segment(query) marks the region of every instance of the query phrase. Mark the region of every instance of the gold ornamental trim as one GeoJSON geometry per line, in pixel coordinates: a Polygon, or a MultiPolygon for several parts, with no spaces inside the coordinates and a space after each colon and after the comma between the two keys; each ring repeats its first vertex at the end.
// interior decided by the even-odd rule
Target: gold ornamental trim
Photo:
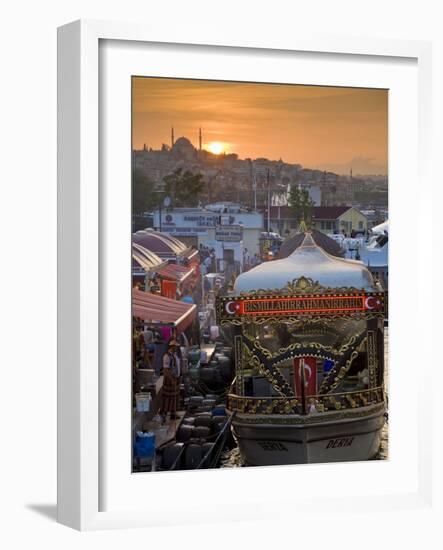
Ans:
{"type": "Polygon", "coordinates": [[[305,315],[301,316],[291,316],[269,317],[263,316],[257,317],[251,316],[247,318],[241,317],[229,319],[220,319],[219,324],[222,326],[241,326],[247,323],[252,323],[258,325],[268,325],[285,323],[290,324],[295,324],[301,321],[313,323],[328,321],[340,320],[355,321],[375,319],[385,319],[386,317],[385,312],[375,312],[373,313],[366,313],[360,314],[356,313],[344,314],[305,315]]]}
{"type": "Polygon", "coordinates": [[[234,422],[238,421],[242,423],[254,425],[259,424],[294,425],[305,425],[330,422],[331,421],[346,419],[359,419],[379,413],[383,412],[386,408],[386,402],[384,400],[373,404],[367,403],[364,409],[360,408],[356,408],[344,410],[340,410],[336,412],[319,413],[307,415],[300,415],[288,413],[284,414],[268,413],[251,413],[235,409],[237,412],[234,422]]]}
{"type": "Polygon", "coordinates": [[[302,276],[289,281],[282,289],[259,289],[239,294],[242,295],[269,295],[302,294],[309,293],[332,294],[337,292],[348,293],[359,293],[363,290],[355,287],[329,287],[321,285],[319,281],[315,281],[311,278],[302,276]]]}

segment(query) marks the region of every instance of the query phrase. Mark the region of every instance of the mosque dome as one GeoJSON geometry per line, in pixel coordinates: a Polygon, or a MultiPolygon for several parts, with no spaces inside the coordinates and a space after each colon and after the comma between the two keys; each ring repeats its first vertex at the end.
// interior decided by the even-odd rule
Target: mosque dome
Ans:
{"type": "Polygon", "coordinates": [[[173,149],[190,148],[194,149],[194,147],[188,138],[184,137],[181,137],[177,139],[174,144],[173,149]]]}
{"type": "Polygon", "coordinates": [[[177,156],[184,158],[188,160],[192,160],[196,154],[196,150],[188,138],[184,137],[179,137],[174,143],[172,148],[172,152],[177,156]]]}

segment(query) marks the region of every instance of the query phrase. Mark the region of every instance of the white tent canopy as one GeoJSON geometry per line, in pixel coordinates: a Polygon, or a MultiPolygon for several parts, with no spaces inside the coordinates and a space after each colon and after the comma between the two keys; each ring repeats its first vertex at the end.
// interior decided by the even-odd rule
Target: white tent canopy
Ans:
{"type": "Polygon", "coordinates": [[[235,293],[246,293],[254,290],[263,289],[277,290],[285,288],[287,284],[301,277],[309,278],[325,287],[351,287],[373,292],[376,288],[372,275],[362,262],[358,261],[339,258],[327,253],[315,243],[310,234],[306,233],[303,244],[285,259],[266,262],[242,274],[235,280],[235,293]]]}

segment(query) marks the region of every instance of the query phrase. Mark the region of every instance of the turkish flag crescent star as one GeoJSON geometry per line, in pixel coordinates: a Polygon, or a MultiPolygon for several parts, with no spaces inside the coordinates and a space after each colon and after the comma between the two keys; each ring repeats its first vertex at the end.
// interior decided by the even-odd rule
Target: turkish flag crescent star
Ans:
{"type": "Polygon", "coordinates": [[[301,369],[304,368],[305,396],[316,395],[317,391],[317,379],[316,358],[308,356],[306,357],[296,358],[293,360],[295,384],[296,396],[301,397],[301,384],[302,376],[301,369]]]}

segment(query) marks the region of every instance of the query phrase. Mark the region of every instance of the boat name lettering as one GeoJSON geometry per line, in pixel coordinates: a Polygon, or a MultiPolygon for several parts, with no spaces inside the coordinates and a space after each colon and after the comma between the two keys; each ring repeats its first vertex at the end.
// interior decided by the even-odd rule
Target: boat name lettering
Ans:
{"type": "Polygon", "coordinates": [[[284,444],[280,442],[270,441],[258,441],[258,444],[266,451],[288,451],[288,449],[284,444]]]}
{"type": "Polygon", "coordinates": [[[355,438],[351,437],[344,437],[342,438],[332,439],[327,443],[326,448],[332,448],[347,447],[351,446],[355,438]]]}

